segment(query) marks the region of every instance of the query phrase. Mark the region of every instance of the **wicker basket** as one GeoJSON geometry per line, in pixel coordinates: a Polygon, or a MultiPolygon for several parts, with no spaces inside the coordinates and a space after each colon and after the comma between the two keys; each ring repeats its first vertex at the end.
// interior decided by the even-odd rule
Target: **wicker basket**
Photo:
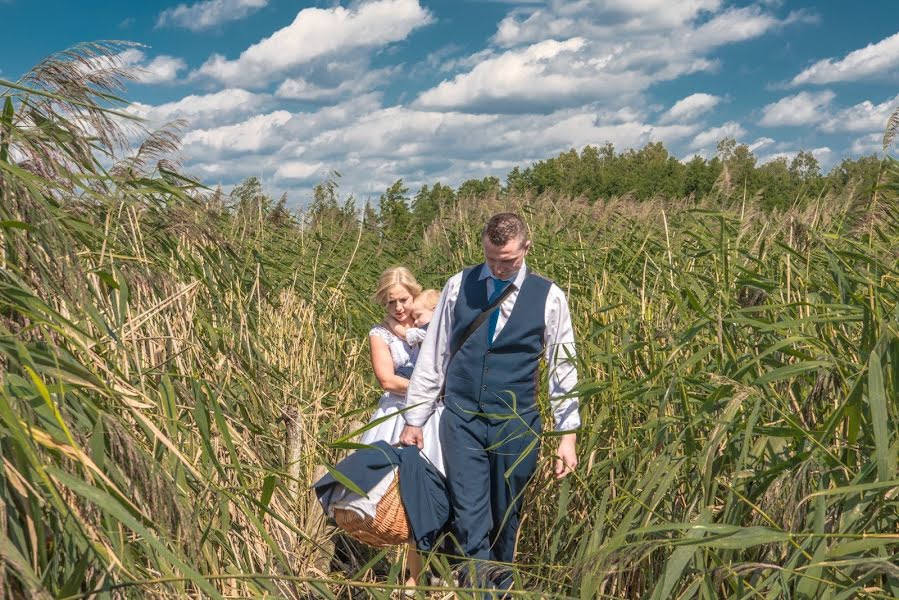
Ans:
{"type": "Polygon", "coordinates": [[[352,510],[340,509],[334,509],[334,518],[338,526],[355,539],[375,547],[382,547],[408,543],[411,539],[411,531],[406,512],[399,493],[399,477],[398,472],[393,481],[377,505],[375,518],[361,516],[352,510]]]}

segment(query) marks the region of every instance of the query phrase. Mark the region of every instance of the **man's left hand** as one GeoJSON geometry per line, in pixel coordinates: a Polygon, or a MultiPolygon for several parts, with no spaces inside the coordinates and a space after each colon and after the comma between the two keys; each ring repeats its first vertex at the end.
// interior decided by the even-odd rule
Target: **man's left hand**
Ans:
{"type": "Polygon", "coordinates": [[[556,454],[554,471],[557,479],[561,479],[574,470],[577,465],[576,446],[576,433],[570,433],[562,435],[556,454]]]}

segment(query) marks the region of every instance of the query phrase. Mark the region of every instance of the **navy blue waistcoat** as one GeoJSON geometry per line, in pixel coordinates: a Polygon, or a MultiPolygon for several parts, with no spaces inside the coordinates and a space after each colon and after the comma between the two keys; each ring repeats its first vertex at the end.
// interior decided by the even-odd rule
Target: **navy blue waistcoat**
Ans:
{"type": "MultiPolygon", "coordinates": [[[[491,346],[488,341],[488,328],[486,322],[479,327],[456,353],[449,366],[446,376],[446,390],[444,401],[447,408],[465,420],[470,420],[479,414],[495,415],[526,414],[536,411],[537,380],[539,363],[544,352],[545,305],[552,282],[536,274],[528,273],[523,283],[510,316],[491,346]]],[[[468,327],[488,304],[486,279],[478,280],[483,265],[467,268],[463,273],[460,291],[454,308],[451,341],[452,348],[468,327]]]]}

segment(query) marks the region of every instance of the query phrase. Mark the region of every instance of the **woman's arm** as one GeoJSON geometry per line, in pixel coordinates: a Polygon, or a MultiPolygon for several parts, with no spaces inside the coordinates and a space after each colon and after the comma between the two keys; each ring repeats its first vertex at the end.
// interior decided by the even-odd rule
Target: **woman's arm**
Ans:
{"type": "Polygon", "coordinates": [[[390,351],[388,346],[384,339],[376,335],[369,336],[371,351],[371,362],[376,378],[384,391],[405,394],[409,384],[409,380],[394,373],[394,366],[390,351]]]}
{"type": "Polygon", "coordinates": [[[387,325],[392,331],[396,335],[402,339],[405,339],[407,331],[412,328],[406,326],[402,324],[392,317],[388,316],[386,320],[387,325]]]}

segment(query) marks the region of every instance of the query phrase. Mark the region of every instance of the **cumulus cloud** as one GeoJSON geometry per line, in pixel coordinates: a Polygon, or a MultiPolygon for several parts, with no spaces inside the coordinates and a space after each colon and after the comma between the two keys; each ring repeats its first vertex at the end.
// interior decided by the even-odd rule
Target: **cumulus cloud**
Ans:
{"type": "Polygon", "coordinates": [[[643,0],[639,1],[615,0],[601,0],[594,2],[572,2],[565,0],[551,0],[548,5],[514,11],[501,21],[493,38],[496,43],[502,46],[512,46],[524,43],[531,43],[551,37],[582,35],[593,37],[596,33],[608,34],[614,31],[623,32],[636,32],[656,31],[685,25],[706,11],[715,11],[721,6],[721,0],[689,0],[678,2],[671,2],[667,0],[643,0]]]}
{"type": "Polygon", "coordinates": [[[474,111],[517,112],[528,110],[543,112],[599,98],[629,97],[642,93],[655,83],[675,79],[686,74],[714,69],[718,63],[712,51],[721,46],[755,38],[795,20],[791,17],[781,20],[758,6],[722,9],[718,0],[697,0],[682,2],[605,0],[594,2],[567,2],[553,0],[546,6],[513,10],[500,24],[493,40],[498,47],[479,52],[471,68],[456,58],[452,63],[466,70],[422,93],[417,100],[420,107],[474,111]]]}
{"type": "Polygon", "coordinates": [[[879,104],[875,104],[868,99],[853,106],[839,111],[822,124],[822,130],[829,132],[849,132],[884,131],[890,116],[899,106],[899,94],[893,98],[879,104]]]}
{"type": "Polygon", "coordinates": [[[782,126],[792,126],[807,125],[820,122],[827,117],[827,111],[835,94],[829,90],[815,93],[805,92],[783,98],[777,102],[766,105],[763,110],[763,115],[758,124],[769,127],[782,126]]]}
{"type": "Polygon", "coordinates": [[[771,145],[771,144],[775,143],[775,140],[769,137],[762,137],[757,139],[753,142],[748,145],[749,150],[752,152],[771,145]]]}
{"type": "Polygon", "coordinates": [[[145,84],[152,84],[172,82],[177,78],[179,71],[186,69],[186,64],[182,59],[167,55],[159,55],[149,60],[145,52],[137,48],[129,48],[111,57],[96,57],[86,62],[82,67],[86,70],[116,67],[125,67],[133,70],[137,82],[145,84]]]}
{"type": "Polygon", "coordinates": [[[218,54],[213,54],[196,73],[225,83],[251,85],[263,85],[278,75],[326,56],[366,48],[378,47],[404,39],[415,29],[432,22],[431,13],[421,6],[418,0],[376,0],[350,9],[339,6],[327,9],[307,8],[300,11],[292,23],[244,50],[237,59],[229,60],[218,54]]]}
{"type": "MultiPolygon", "coordinates": [[[[193,75],[214,90],[157,106],[134,104],[128,110],[157,122],[186,117],[192,123],[183,140],[187,171],[227,187],[251,175],[259,176],[274,195],[285,189],[306,191],[333,168],[344,174],[340,188],[361,197],[378,194],[400,177],[413,189],[436,181],[456,185],[469,178],[497,175],[572,148],[612,143],[619,152],[659,140],[680,153],[713,154],[719,139],[748,137],[752,151],[787,152],[794,147],[748,131],[737,119],[711,126],[705,121],[725,98],[701,91],[659,107],[646,92],[657,83],[716,68],[720,47],[761,36],[796,21],[797,16],[778,17],[778,7],[767,3],[734,8],[722,0],[596,0],[516,2],[486,47],[464,55],[460,46],[443,46],[414,65],[372,69],[372,53],[402,39],[434,19],[420,0],[355,0],[299,11],[292,22],[234,56],[212,55],[193,75]],[[414,81],[438,79],[409,103],[402,94],[387,107],[380,91],[388,82],[396,88],[399,70],[414,81]]],[[[775,121],[775,102],[762,118],[775,121]]],[[[828,108],[832,97],[817,101],[828,108]]],[[[292,204],[307,199],[291,195],[292,204]]]]}
{"type": "Polygon", "coordinates": [[[314,179],[320,179],[323,172],[323,164],[319,162],[313,163],[309,163],[301,161],[290,161],[280,164],[275,173],[275,177],[280,179],[301,180],[308,181],[314,179]]]}
{"type": "Polygon", "coordinates": [[[695,93],[676,102],[661,118],[661,122],[685,121],[689,121],[709,111],[719,104],[721,100],[721,97],[704,93],[695,93]]]}
{"type": "Polygon", "coordinates": [[[850,147],[850,151],[855,155],[860,155],[881,154],[883,151],[883,133],[872,133],[854,139],[850,147]]]}
{"type": "Polygon", "coordinates": [[[184,137],[183,141],[185,152],[197,151],[202,152],[207,149],[232,152],[253,152],[277,146],[281,140],[279,135],[276,135],[291,118],[291,113],[284,110],[278,110],[267,114],[257,115],[241,123],[207,129],[196,129],[188,132],[184,137]]]}
{"type": "Polygon", "coordinates": [[[186,68],[186,63],[180,58],[165,55],[161,55],[140,66],[142,72],[139,77],[139,81],[146,84],[170,82],[177,78],[178,72],[186,68]]]}
{"type": "Polygon", "coordinates": [[[580,104],[598,96],[614,96],[643,89],[647,84],[645,77],[636,73],[602,73],[600,62],[584,59],[583,51],[588,42],[582,38],[572,38],[564,41],[549,40],[535,44],[521,50],[511,50],[484,60],[471,70],[422,93],[417,100],[417,106],[432,109],[451,109],[461,107],[469,110],[495,112],[516,112],[530,108],[541,108],[580,104]]]}
{"type": "Polygon", "coordinates": [[[714,127],[703,131],[699,133],[695,136],[690,144],[690,148],[699,149],[705,149],[715,147],[719,141],[725,138],[729,138],[738,139],[746,135],[746,130],[738,123],[733,121],[729,121],[718,127],[714,127]]]}
{"type": "Polygon", "coordinates": [[[321,179],[328,170],[336,169],[344,174],[342,188],[360,195],[379,193],[399,177],[414,189],[437,180],[456,186],[467,178],[503,174],[516,165],[524,166],[573,147],[610,142],[618,149],[639,148],[652,141],[671,143],[692,138],[700,128],[692,124],[657,125],[646,121],[638,111],[605,111],[594,105],[556,111],[543,115],[474,114],[456,111],[441,111],[401,106],[381,106],[377,94],[367,94],[333,105],[305,112],[273,111],[242,117],[238,123],[192,129],[183,138],[187,171],[207,180],[230,185],[250,175],[267,175],[272,190],[304,188],[321,179]]]}
{"type": "Polygon", "coordinates": [[[818,61],[794,77],[792,85],[811,84],[825,84],[846,81],[855,81],[881,77],[896,72],[899,67],[899,32],[876,43],[870,44],[863,48],[851,52],[841,59],[835,60],[829,58],[818,61]]]}
{"type": "Polygon", "coordinates": [[[241,19],[253,12],[266,6],[269,0],[204,0],[190,5],[182,4],[167,9],[160,13],[157,19],[156,27],[172,26],[185,28],[195,32],[211,28],[226,22],[241,19]]]}
{"type": "Polygon", "coordinates": [[[158,105],[135,103],[128,106],[128,112],[146,120],[155,126],[178,119],[185,119],[192,127],[201,127],[228,122],[231,118],[238,117],[262,110],[270,103],[270,96],[263,94],[257,94],[238,88],[228,88],[218,92],[202,95],[189,95],[179,100],[158,105]]]}
{"type": "Polygon", "coordinates": [[[312,102],[324,102],[335,101],[367,92],[380,86],[389,81],[396,68],[367,69],[367,65],[336,65],[332,63],[329,67],[327,76],[318,78],[321,82],[302,76],[285,79],[276,90],[275,95],[280,98],[312,102]]]}

